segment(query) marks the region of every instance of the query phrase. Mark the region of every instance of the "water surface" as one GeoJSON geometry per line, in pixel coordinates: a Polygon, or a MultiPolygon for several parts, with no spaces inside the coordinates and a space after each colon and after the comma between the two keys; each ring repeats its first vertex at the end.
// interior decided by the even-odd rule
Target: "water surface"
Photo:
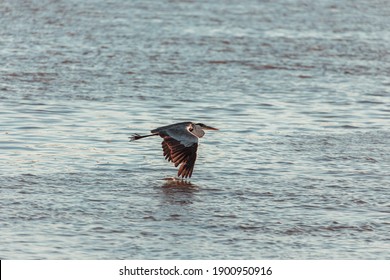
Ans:
{"type": "Polygon", "coordinates": [[[386,259],[390,252],[390,129],[390,38],[389,23],[390,5],[385,1],[323,1],[312,3],[301,1],[227,1],[211,3],[204,1],[16,1],[1,1],[0,8],[0,167],[0,258],[8,259],[386,259]],[[208,132],[201,142],[193,177],[187,181],[172,180],[177,170],[163,159],[159,138],[151,138],[129,144],[128,137],[133,133],[146,133],[159,126],[192,119],[221,129],[217,132],[208,132]]]}

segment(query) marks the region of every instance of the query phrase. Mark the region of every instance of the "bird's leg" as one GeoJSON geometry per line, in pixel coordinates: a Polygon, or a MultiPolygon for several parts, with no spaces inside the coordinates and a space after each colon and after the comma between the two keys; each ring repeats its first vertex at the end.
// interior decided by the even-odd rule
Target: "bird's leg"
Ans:
{"type": "Polygon", "coordinates": [[[144,136],[142,136],[138,134],[133,134],[132,137],[128,137],[130,138],[130,141],[134,141],[139,139],[148,137],[153,136],[158,136],[158,134],[142,135],[144,136]]]}

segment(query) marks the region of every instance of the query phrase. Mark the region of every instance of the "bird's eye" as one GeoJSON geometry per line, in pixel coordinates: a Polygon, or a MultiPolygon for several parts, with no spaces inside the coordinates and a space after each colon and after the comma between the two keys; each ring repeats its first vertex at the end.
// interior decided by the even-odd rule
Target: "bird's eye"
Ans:
{"type": "Polygon", "coordinates": [[[193,126],[191,124],[189,127],[189,131],[192,132],[193,130],[193,126]]]}

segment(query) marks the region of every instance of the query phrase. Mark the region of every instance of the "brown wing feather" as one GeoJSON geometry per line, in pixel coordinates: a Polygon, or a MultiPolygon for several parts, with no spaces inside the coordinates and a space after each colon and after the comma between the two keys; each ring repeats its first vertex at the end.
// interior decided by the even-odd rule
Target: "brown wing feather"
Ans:
{"type": "Polygon", "coordinates": [[[188,147],[187,147],[182,144],[177,140],[169,136],[165,135],[161,135],[163,138],[162,146],[165,159],[174,163],[176,167],[180,165],[178,172],[178,176],[184,178],[191,177],[196,159],[197,153],[196,155],[198,144],[196,143],[188,147]]]}

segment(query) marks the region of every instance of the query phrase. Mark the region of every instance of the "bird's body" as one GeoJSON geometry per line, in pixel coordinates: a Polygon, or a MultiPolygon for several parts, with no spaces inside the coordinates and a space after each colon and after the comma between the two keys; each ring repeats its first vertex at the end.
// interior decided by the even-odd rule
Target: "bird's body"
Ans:
{"type": "Polygon", "coordinates": [[[204,136],[204,130],[219,130],[215,128],[207,126],[201,123],[185,122],[175,124],[164,126],[151,130],[151,134],[142,136],[137,134],[133,135],[130,141],[134,141],[143,138],[153,136],[159,136],[163,138],[162,145],[163,153],[166,159],[174,163],[176,167],[180,165],[177,176],[185,178],[191,177],[196,159],[197,155],[198,139],[204,136]]]}

